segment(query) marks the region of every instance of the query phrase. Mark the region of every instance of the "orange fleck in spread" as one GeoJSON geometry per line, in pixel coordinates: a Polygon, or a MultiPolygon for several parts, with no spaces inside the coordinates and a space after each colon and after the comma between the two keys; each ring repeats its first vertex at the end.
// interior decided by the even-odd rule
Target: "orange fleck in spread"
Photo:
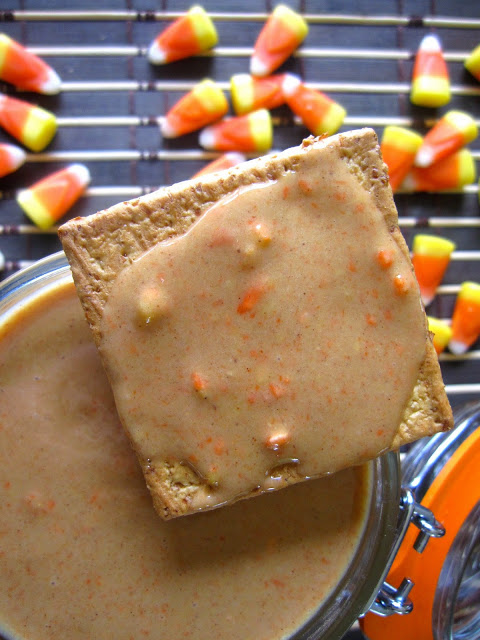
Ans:
{"type": "Polygon", "coordinates": [[[408,255],[400,249],[372,195],[361,186],[334,149],[313,152],[302,157],[296,170],[285,173],[278,181],[244,187],[209,208],[185,234],[159,244],[121,271],[111,290],[105,307],[102,352],[115,392],[117,406],[141,458],[160,464],[165,460],[185,461],[193,451],[198,459],[193,466],[200,478],[206,478],[213,462],[216,467],[216,483],[206,498],[192,499],[191,510],[213,508],[259,488],[267,491],[273,484],[279,457],[265,444],[278,430],[290,434],[281,454],[304,479],[359,463],[359,456],[373,457],[390,446],[414,386],[424,356],[426,325],[408,255]],[[170,306],[161,321],[145,328],[131,323],[134,292],[156,286],[158,272],[163,275],[162,290],[170,306]],[[199,371],[208,382],[208,403],[192,386],[192,371],[199,371]],[[124,353],[125,334],[137,344],[138,354],[134,359],[124,353]],[[211,435],[214,447],[199,447],[211,435]]]}

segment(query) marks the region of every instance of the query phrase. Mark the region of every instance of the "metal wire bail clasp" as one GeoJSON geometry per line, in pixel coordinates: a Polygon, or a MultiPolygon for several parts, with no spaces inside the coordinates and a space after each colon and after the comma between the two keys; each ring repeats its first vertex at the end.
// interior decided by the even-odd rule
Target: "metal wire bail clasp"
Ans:
{"type": "MultiPolygon", "coordinates": [[[[423,552],[429,539],[442,537],[445,533],[445,529],[442,524],[437,521],[431,510],[416,502],[412,490],[403,486],[400,501],[400,510],[398,526],[398,534],[391,555],[391,561],[384,574],[386,576],[404,538],[410,522],[419,529],[419,533],[412,548],[419,553],[423,552]]],[[[412,611],[413,605],[408,596],[415,583],[406,576],[397,589],[384,580],[369,611],[385,617],[395,614],[405,615],[412,611]]]]}

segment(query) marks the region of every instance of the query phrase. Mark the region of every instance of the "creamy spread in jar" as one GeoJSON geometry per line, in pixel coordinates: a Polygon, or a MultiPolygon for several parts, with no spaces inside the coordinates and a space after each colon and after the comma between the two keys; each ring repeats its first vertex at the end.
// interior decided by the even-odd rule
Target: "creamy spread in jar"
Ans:
{"type": "Polygon", "coordinates": [[[156,466],[173,461],[190,466],[210,489],[192,498],[194,510],[221,505],[258,489],[268,490],[281,484],[278,468],[290,467],[302,478],[325,474],[374,457],[390,446],[416,382],[425,351],[425,320],[410,262],[397,244],[371,194],[363,189],[333,148],[300,159],[301,166],[273,182],[243,188],[210,208],[185,234],[158,244],[120,272],[110,291],[102,321],[100,347],[115,394],[117,408],[141,459],[156,466]]]}
{"type": "Polygon", "coordinates": [[[178,638],[232,640],[280,640],[304,622],[336,585],[350,563],[363,530],[371,490],[367,468],[357,468],[208,513],[164,522],[154,512],[142,475],[117,416],[110,388],[71,283],[40,294],[0,326],[0,490],[0,627],[8,636],[24,640],[108,640],[125,640],[178,638]]]}

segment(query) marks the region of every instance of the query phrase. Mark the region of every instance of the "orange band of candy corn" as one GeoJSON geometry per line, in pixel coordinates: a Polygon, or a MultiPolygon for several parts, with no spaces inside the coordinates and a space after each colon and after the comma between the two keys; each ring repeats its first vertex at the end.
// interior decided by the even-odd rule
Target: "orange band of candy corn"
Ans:
{"type": "Polygon", "coordinates": [[[37,56],[29,52],[20,44],[4,34],[0,34],[0,78],[20,88],[31,91],[48,94],[55,94],[59,92],[61,84],[60,78],[55,71],[37,56]]]}
{"type": "Polygon", "coordinates": [[[284,5],[278,5],[268,19],[258,37],[254,47],[254,52],[251,60],[250,69],[253,76],[265,76],[270,74],[276,69],[291,55],[304,39],[308,32],[308,25],[300,15],[284,5]]]}

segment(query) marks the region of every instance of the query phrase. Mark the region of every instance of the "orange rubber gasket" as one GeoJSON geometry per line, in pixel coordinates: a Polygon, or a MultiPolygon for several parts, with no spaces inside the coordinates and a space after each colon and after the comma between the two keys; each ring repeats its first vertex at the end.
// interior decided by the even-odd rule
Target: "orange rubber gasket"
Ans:
{"type": "Polygon", "coordinates": [[[415,525],[410,525],[387,578],[387,582],[397,588],[404,577],[410,578],[415,584],[410,593],[414,606],[413,611],[407,615],[394,615],[387,618],[368,613],[361,622],[361,626],[366,636],[371,640],[404,640],[408,639],[423,640],[433,640],[432,623],[432,610],[438,578],[450,547],[463,522],[480,498],[480,429],[476,429],[455,451],[433,482],[422,501],[422,505],[430,509],[446,529],[445,537],[430,540],[421,555],[412,548],[419,532],[415,525]]]}

